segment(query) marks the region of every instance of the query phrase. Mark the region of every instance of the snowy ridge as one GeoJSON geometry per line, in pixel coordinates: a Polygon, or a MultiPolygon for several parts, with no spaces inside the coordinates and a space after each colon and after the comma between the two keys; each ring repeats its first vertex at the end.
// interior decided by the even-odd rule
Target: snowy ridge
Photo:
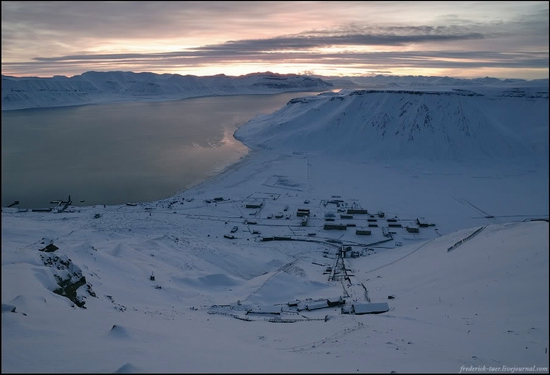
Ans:
{"type": "Polygon", "coordinates": [[[383,159],[417,158],[435,160],[473,160],[499,158],[548,158],[548,89],[543,87],[508,87],[460,88],[462,89],[386,90],[343,90],[339,93],[325,93],[312,97],[294,99],[275,113],[256,118],[236,131],[235,137],[248,146],[279,150],[322,153],[383,159]]]}
{"type": "Polygon", "coordinates": [[[320,91],[330,89],[333,85],[318,78],[289,74],[283,75],[269,72],[249,74],[237,77],[222,75],[203,77],[188,75],[122,72],[123,71],[103,72],[90,71],[74,77],[57,76],[50,78],[2,76],[2,110],[9,110],[44,107],[51,107],[125,101],[152,101],[175,100],[193,97],[248,94],[268,94],[297,91],[320,91]]]}
{"type": "Polygon", "coordinates": [[[506,85],[523,86],[525,85],[534,86],[548,87],[548,79],[538,79],[529,81],[522,79],[500,79],[492,77],[488,77],[471,79],[457,78],[445,76],[411,76],[377,75],[376,76],[330,77],[317,76],[321,79],[329,81],[334,84],[343,85],[368,87],[375,88],[392,87],[396,88],[400,87],[405,88],[425,88],[429,87],[433,88],[471,86],[478,87],[492,85],[502,86],[506,85]]]}

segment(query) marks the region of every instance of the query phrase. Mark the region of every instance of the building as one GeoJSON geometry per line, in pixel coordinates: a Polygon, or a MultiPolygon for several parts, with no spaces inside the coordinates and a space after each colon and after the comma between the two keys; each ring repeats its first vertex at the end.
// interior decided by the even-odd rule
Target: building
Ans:
{"type": "Polygon", "coordinates": [[[341,224],[331,224],[325,223],[324,225],[324,229],[327,230],[345,230],[347,229],[347,225],[341,224]]]}
{"type": "Polygon", "coordinates": [[[417,223],[420,227],[428,227],[430,225],[426,220],[424,217],[421,217],[416,219],[417,223]]]}
{"type": "Polygon", "coordinates": [[[280,315],[281,311],[281,306],[260,306],[262,307],[257,307],[253,309],[246,312],[247,316],[249,314],[261,314],[276,315],[280,315]]]}
{"type": "Polygon", "coordinates": [[[316,301],[307,303],[306,308],[306,309],[310,311],[329,307],[329,304],[327,300],[322,300],[320,301],[316,301]]]}
{"type": "Polygon", "coordinates": [[[340,296],[337,298],[328,298],[327,301],[329,307],[333,307],[338,306],[345,304],[345,300],[340,296]]]}
{"type": "Polygon", "coordinates": [[[359,315],[364,314],[381,313],[389,311],[389,307],[387,302],[382,302],[380,303],[356,303],[352,304],[352,310],[355,314],[359,315]]]}
{"type": "Polygon", "coordinates": [[[363,229],[356,229],[356,234],[359,235],[371,235],[371,230],[363,229]]]}
{"type": "Polygon", "coordinates": [[[54,209],[50,207],[48,208],[34,208],[30,211],[35,212],[49,212],[53,210],[54,209]]]}

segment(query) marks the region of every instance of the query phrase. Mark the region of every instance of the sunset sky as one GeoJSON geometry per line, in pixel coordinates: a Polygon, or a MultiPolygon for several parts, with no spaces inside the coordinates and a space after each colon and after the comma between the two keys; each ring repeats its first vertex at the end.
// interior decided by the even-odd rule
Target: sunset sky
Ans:
{"type": "Polygon", "coordinates": [[[2,75],[50,77],[57,75],[73,76],[89,71],[122,71],[188,74],[202,76],[224,74],[232,76],[264,71],[332,76],[373,75],[424,75],[469,78],[485,77],[537,79],[549,77],[549,6],[547,1],[461,1],[417,2],[323,1],[166,1],[59,2],[2,1],[2,75]]]}

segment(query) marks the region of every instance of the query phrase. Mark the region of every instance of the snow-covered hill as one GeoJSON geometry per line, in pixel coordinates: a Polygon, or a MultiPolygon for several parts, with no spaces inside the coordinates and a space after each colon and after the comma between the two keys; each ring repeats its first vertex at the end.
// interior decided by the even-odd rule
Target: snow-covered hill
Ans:
{"type": "Polygon", "coordinates": [[[283,75],[269,72],[248,74],[236,77],[221,75],[201,77],[189,75],[122,72],[123,71],[103,72],[90,71],[74,77],[57,76],[49,78],[2,76],[2,110],[7,110],[75,105],[127,101],[151,101],[174,100],[193,97],[225,95],[254,94],[268,94],[298,91],[321,91],[331,88],[332,84],[313,77],[289,74],[283,75]]]}
{"type": "Polygon", "coordinates": [[[249,146],[290,151],[313,152],[332,155],[357,156],[370,159],[390,159],[417,158],[435,160],[474,160],[498,158],[548,158],[548,87],[543,85],[521,87],[504,85],[495,87],[441,88],[437,89],[347,90],[337,93],[327,92],[315,97],[293,99],[284,107],[272,114],[256,118],[236,131],[235,137],[249,146]]]}

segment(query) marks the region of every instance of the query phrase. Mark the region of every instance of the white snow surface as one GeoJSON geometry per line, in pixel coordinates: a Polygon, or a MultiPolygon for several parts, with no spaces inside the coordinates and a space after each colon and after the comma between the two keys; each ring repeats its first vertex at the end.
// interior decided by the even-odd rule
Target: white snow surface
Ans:
{"type": "Polygon", "coordinates": [[[274,114],[257,117],[236,131],[235,137],[253,149],[247,156],[210,180],[166,200],[131,205],[72,207],[62,212],[24,212],[14,207],[2,209],[2,372],[72,373],[77,372],[360,373],[369,372],[548,372],[549,317],[548,158],[548,87],[524,84],[520,87],[481,86],[457,92],[452,86],[391,90],[349,90],[293,100],[274,114]],[[353,304],[388,303],[389,311],[376,314],[353,314],[353,304]],[[64,280],[83,281],[72,300],[54,292],[64,280]],[[341,298],[343,305],[323,307],[341,298]],[[371,230],[371,235],[358,234],[356,230],[371,230]],[[299,213],[310,211],[305,223],[299,213]],[[339,229],[326,229],[327,224],[340,225],[339,229]]]}

